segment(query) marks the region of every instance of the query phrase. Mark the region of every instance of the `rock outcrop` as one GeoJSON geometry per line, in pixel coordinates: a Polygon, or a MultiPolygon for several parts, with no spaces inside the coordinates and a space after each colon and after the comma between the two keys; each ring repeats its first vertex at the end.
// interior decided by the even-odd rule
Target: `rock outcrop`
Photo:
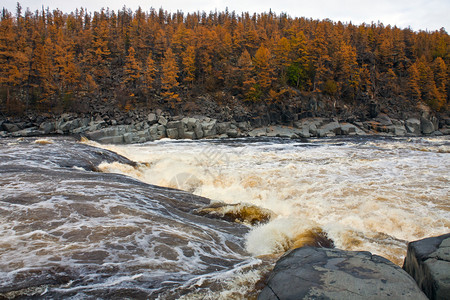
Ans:
{"type": "Polygon", "coordinates": [[[125,116],[114,113],[97,113],[93,116],[64,114],[55,119],[45,118],[23,121],[0,120],[0,137],[12,137],[54,135],[81,135],[102,143],[141,143],[165,138],[180,139],[255,137],[277,137],[299,139],[314,137],[330,137],[342,135],[368,135],[399,136],[438,135],[450,134],[450,122],[445,119],[438,121],[435,117],[409,118],[405,120],[392,119],[385,114],[379,112],[375,118],[363,122],[353,118],[343,121],[336,118],[301,118],[297,115],[289,117],[289,123],[280,116],[268,118],[260,117],[245,117],[221,122],[217,119],[201,116],[190,117],[173,116],[158,109],[154,113],[134,112],[128,112],[125,116]],[[279,119],[278,123],[268,122],[272,120],[279,119]]]}
{"type": "Polygon", "coordinates": [[[450,299],[450,233],[441,236],[428,238],[408,243],[407,255],[404,262],[403,269],[407,271],[416,281],[418,285],[428,297],[430,299],[450,299]]]}
{"type": "Polygon", "coordinates": [[[281,299],[386,299],[427,299],[411,277],[402,269],[386,259],[368,252],[355,252],[336,249],[316,248],[307,246],[290,251],[278,260],[274,269],[269,276],[266,285],[258,296],[258,300],[281,299]]]}

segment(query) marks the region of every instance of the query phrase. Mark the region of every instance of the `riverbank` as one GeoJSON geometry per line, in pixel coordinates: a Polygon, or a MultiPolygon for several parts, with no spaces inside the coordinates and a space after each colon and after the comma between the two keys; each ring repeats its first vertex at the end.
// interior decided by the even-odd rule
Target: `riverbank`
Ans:
{"type": "Polygon", "coordinates": [[[279,137],[305,139],[313,137],[329,137],[343,135],[416,136],[438,136],[450,134],[450,119],[444,119],[438,120],[435,116],[410,117],[405,119],[391,118],[386,114],[380,113],[375,117],[367,120],[330,118],[320,117],[291,118],[283,121],[281,117],[267,118],[257,117],[226,120],[204,116],[195,116],[171,115],[167,112],[158,109],[152,112],[140,111],[131,111],[123,115],[115,114],[63,114],[59,116],[43,116],[23,117],[19,119],[7,118],[0,120],[0,137],[22,137],[56,135],[68,135],[83,136],[101,143],[122,144],[141,143],[164,138],[179,139],[224,138],[251,137],[279,137]]]}

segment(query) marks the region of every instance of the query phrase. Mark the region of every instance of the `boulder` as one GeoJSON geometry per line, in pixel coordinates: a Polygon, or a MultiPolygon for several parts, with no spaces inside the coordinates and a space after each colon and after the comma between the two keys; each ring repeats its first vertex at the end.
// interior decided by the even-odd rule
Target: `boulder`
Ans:
{"type": "Polygon", "coordinates": [[[229,122],[225,122],[223,123],[217,123],[216,127],[217,129],[217,133],[220,134],[226,133],[226,131],[230,128],[230,124],[229,122]]]}
{"type": "Polygon", "coordinates": [[[207,130],[211,131],[216,128],[216,125],[217,121],[215,120],[207,120],[210,118],[206,118],[201,124],[202,128],[206,133],[207,130]]]}
{"type": "Polygon", "coordinates": [[[450,233],[440,236],[427,238],[409,243],[407,250],[407,255],[404,262],[403,269],[407,271],[416,281],[418,285],[427,296],[430,299],[449,299],[450,291],[450,233]]]}
{"type": "Polygon", "coordinates": [[[186,139],[195,139],[196,137],[196,136],[195,132],[191,131],[184,131],[182,136],[181,137],[181,138],[186,139]]]}
{"type": "Polygon", "coordinates": [[[267,136],[270,137],[274,137],[293,138],[298,138],[298,134],[297,133],[301,131],[299,129],[281,126],[272,126],[268,128],[267,129],[267,136]]]}
{"type": "Polygon", "coordinates": [[[147,117],[147,121],[149,125],[152,125],[157,123],[158,121],[157,117],[155,113],[150,113],[147,117]]]}
{"type": "Polygon", "coordinates": [[[201,123],[199,122],[195,125],[194,129],[193,129],[197,138],[203,138],[204,136],[204,134],[201,123]]]}
{"type": "Polygon", "coordinates": [[[258,296],[258,300],[279,299],[402,299],[427,299],[411,277],[403,270],[385,258],[367,252],[347,251],[336,249],[316,248],[307,246],[289,251],[279,259],[269,276],[266,285],[258,296]]]}
{"type": "Polygon", "coordinates": [[[343,123],[345,124],[341,124],[341,134],[344,135],[356,135],[357,131],[358,128],[355,125],[347,123],[343,123]]]}
{"type": "Polygon", "coordinates": [[[2,128],[6,131],[11,133],[14,132],[21,130],[16,124],[8,123],[7,124],[6,122],[2,124],[2,128]]]}
{"type": "Polygon", "coordinates": [[[134,133],[128,132],[123,135],[123,142],[127,144],[131,144],[132,143],[136,140],[138,140],[138,138],[136,138],[134,133]]]}
{"type": "Polygon", "coordinates": [[[405,123],[405,127],[408,133],[409,133],[417,135],[421,133],[421,124],[420,120],[413,118],[408,118],[405,123]]]}
{"type": "Polygon", "coordinates": [[[162,116],[160,116],[158,120],[158,123],[164,126],[166,126],[168,122],[166,118],[162,116]]]}
{"type": "Polygon", "coordinates": [[[341,133],[341,125],[337,122],[333,121],[320,127],[318,131],[317,130],[317,135],[320,137],[333,136],[342,134],[341,133]]]}
{"type": "Polygon", "coordinates": [[[421,118],[420,124],[421,128],[421,132],[424,134],[430,134],[435,131],[435,129],[432,121],[429,120],[424,118],[421,118]]]}
{"type": "Polygon", "coordinates": [[[393,128],[394,126],[394,131],[393,133],[397,136],[405,136],[407,131],[406,130],[405,126],[403,125],[394,125],[393,128]]]}
{"type": "MultiPolygon", "coordinates": [[[[267,129],[265,126],[264,128],[260,128],[254,129],[247,134],[252,137],[256,137],[267,136],[267,129]]],[[[228,130],[227,133],[230,136],[228,133],[228,130]]],[[[230,130],[232,130],[231,128],[230,130]]],[[[237,131],[236,132],[237,134],[237,131]]]]}
{"type": "Polygon", "coordinates": [[[73,120],[61,123],[59,121],[58,124],[59,125],[57,129],[58,129],[66,133],[71,132],[75,129],[79,127],[79,121],[80,120],[77,119],[73,120]]]}
{"type": "Polygon", "coordinates": [[[379,114],[377,118],[375,118],[375,122],[376,120],[382,126],[388,126],[393,125],[393,121],[390,119],[388,115],[384,114],[379,114]]]}
{"type": "Polygon", "coordinates": [[[44,134],[48,134],[54,131],[55,129],[55,123],[50,121],[48,121],[40,124],[39,128],[43,133],[44,134]]]}
{"type": "Polygon", "coordinates": [[[12,135],[14,137],[24,137],[39,136],[43,134],[43,132],[37,129],[39,128],[35,127],[31,127],[19,131],[13,132],[12,135]]]}
{"type": "Polygon", "coordinates": [[[204,137],[208,137],[215,136],[217,134],[216,129],[215,127],[211,129],[204,129],[204,137]]]}
{"type": "Polygon", "coordinates": [[[170,121],[169,123],[168,121],[166,126],[167,128],[171,128],[182,129],[183,127],[183,125],[181,121],[170,121]]]}
{"type": "Polygon", "coordinates": [[[235,129],[231,129],[231,128],[226,131],[227,136],[231,138],[235,138],[238,137],[238,133],[239,134],[237,130],[235,129]]]}
{"type": "Polygon", "coordinates": [[[166,133],[168,138],[173,139],[178,139],[179,137],[178,128],[167,128],[166,133]]]}

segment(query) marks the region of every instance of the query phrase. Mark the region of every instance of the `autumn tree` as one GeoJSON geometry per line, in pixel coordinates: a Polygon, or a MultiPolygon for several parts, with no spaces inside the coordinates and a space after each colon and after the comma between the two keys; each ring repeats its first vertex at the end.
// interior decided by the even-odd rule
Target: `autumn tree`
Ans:
{"type": "Polygon", "coordinates": [[[267,92],[270,90],[275,79],[273,75],[274,71],[273,67],[271,63],[272,58],[271,53],[269,49],[262,45],[256,52],[255,56],[253,60],[254,69],[256,74],[256,81],[259,87],[263,92],[267,92]]]}
{"type": "Polygon", "coordinates": [[[138,82],[142,75],[141,72],[141,67],[140,63],[136,60],[136,56],[135,49],[131,46],[128,50],[128,55],[127,55],[124,67],[124,76],[123,83],[127,86],[133,90],[136,90],[138,86],[138,82]]]}
{"type": "Polygon", "coordinates": [[[195,79],[195,70],[196,72],[195,63],[195,50],[193,46],[188,46],[184,52],[182,54],[182,58],[183,74],[184,76],[183,81],[188,84],[191,85],[195,79]]]}
{"type": "Polygon", "coordinates": [[[146,62],[144,77],[145,79],[145,89],[147,93],[152,90],[155,89],[155,85],[156,73],[157,70],[155,62],[152,58],[152,54],[151,51],[148,55],[146,62]]]}
{"type": "Polygon", "coordinates": [[[162,96],[166,99],[174,106],[174,101],[180,101],[179,96],[176,92],[177,87],[179,86],[178,80],[177,82],[179,69],[177,65],[175,57],[171,48],[169,48],[165,53],[162,63],[161,85],[162,91],[162,96]]]}
{"type": "Polygon", "coordinates": [[[6,107],[9,111],[11,108],[11,89],[19,84],[24,77],[23,72],[27,62],[27,59],[24,53],[18,49],[16,42],[16,36],[14,31],[13,20],[10,14],[3,15],[0,25],[0,66],[1,64],[0,73],[0,85],[6,88],[6,107]]]}

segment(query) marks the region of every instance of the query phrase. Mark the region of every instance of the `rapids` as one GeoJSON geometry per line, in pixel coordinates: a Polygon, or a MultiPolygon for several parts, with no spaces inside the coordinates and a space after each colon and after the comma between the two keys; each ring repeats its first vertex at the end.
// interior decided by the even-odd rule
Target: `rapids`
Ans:
{"type": "Polygon", "coordinates": [[[0,299],[28,296],[50,299],[122,299],[126,298],[151,299],[170,299],[208,297],[216,299],[227,299],[231,297],[248,298],[255,292],[252,288],[259,279],[266,266],[263,261],[250,255],[244,249],[244,237],[248,230],[247,226],[202,216],[194,212],[210,204],[208,200],[182,191],[152,186],[123,175],[99,173],[96,166],[102,163],[117,163],[133,168],[134,163],[112,152],[78,143],[71,139],[54,138],[44,140],[22,139],[0,139],[0,299]]]}
{"type": "Polygon", "coordinates": [[[367,250],[401,264],[406,252],[407,241],[450,232],[450,159],[450,141],[448,137],[432,138],[353,138],[316,139],[305,142],[275,138],[188,141],[184,140],[166,140],[134,145],[102,145],[89,141],[77,142],[71,138],[23,139],[0,139],[0,299],[27,296],[52,299],[59,298],[77,299],[96,298],[120,299],[127,298],[172,299],[247,299],[255,297],[259,281],[273,265],[276,258],[287,250],[307,244],[353,250],[367,250]]]}
{"type": "Polygon", "coordinates": [[[405,257],[407,241],[448,232],[450,227],[450,141],[448,137],[436,138],[355,138],[314,139],[307,143],[277,138],[267,139],[254,139],[181,141],[165,140],[139,145],[97,145],[118,153],[132,160],[144,163],[135,169],[117,162],[100,164],[99,168],[104,172],[122,173],[152,184],[181,189],[210,199],[215,202],[230,204],[250,204],[270,211],[275,215],[269,223],[253,227],[246,238],[246,249],[255,256],[282,253],[318,229],[326,234],[338,248],[349,250],[366,250],[385,257],[400,265],[405,257]]]}

